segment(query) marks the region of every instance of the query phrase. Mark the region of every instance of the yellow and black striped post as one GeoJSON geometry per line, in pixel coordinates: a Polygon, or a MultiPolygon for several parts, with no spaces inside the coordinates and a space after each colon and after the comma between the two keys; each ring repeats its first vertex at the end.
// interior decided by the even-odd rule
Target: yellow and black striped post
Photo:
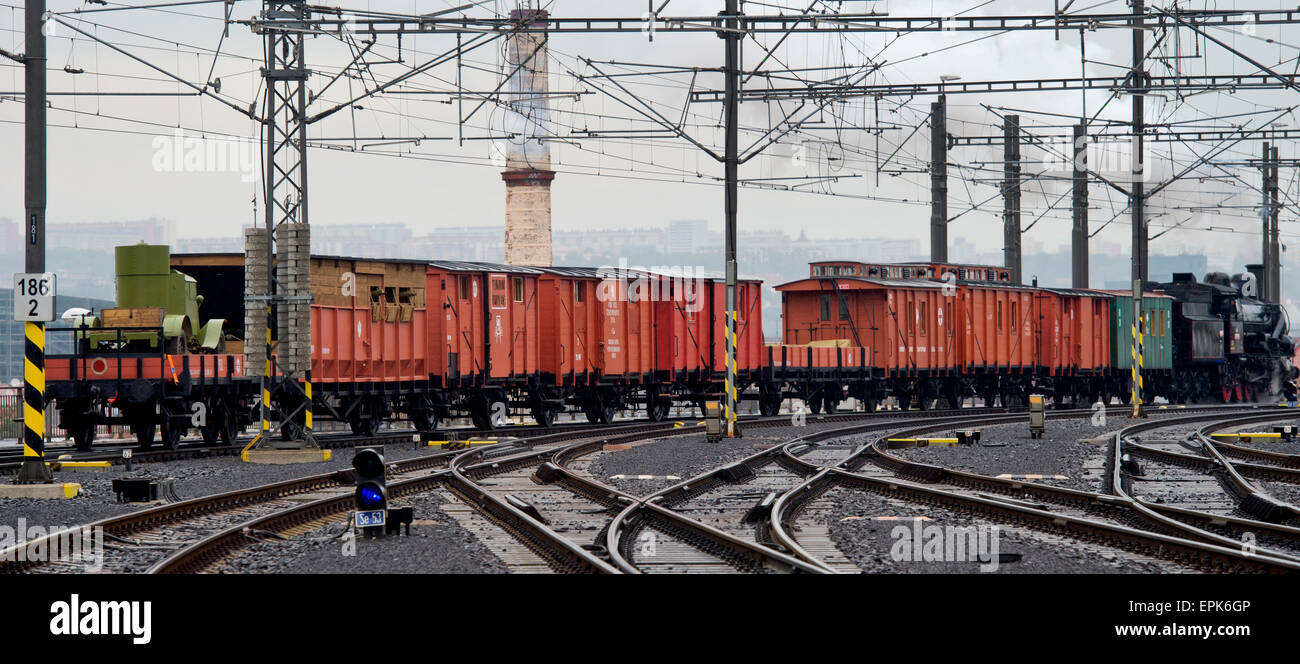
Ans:
{"type": "Polygon", "coordinates": [[[308,434],[313,430],[313,408],[312,385],[311,373],[310,368],[305,371],[304,386],[305,403],[304,420],[304,425],[305,433],[308,434]]]}
{"type": "Polygon", "coordinates": [[[725,354],[724,417],[726,421],[726,431],[728,437],[733,437],[735,433],[735,426],[738,397],[736,386],[737,375],[736,366],[736,351],[737,347],[736,332],[736,325],[737,311],[729,308],[726,313],[725,338],[725,354]]]}
{"type": "Polygon", "coordinates": [[[1142,404],[1144,356],[1143,347],[1144,324],[1142,306],[1142,293],[1139,281],[1135,281],[1133,296],[1133,319],[1131,327],[1132,341],[1131,376],[1131,388],[1132,418],[1139,418],[1143,416],[1142,404]]]}
{"type": "Polygon", "coordinates": [[[45,405],[44,401],[45,383],[44,353],[45,347],[45,324],[40,322],[26,322],[25,326],[24,387],[24,412],[23,463],[15,483],[52,483],[52,476],[44,461],[45,425],[45,405]]]}
{"type": "Polygon", "coordinates": [[[258,438],[263,439],[270,437],[271,422],[270,418],[271,398],[270,388],[272,377],[273,361],[272,356],[273,350],[272,331],[274,324],[272,306],[268,297],[266,314],[267,318],[265,348],[265,368],[260,382],[261,402],[261,432],[258,438]]]}

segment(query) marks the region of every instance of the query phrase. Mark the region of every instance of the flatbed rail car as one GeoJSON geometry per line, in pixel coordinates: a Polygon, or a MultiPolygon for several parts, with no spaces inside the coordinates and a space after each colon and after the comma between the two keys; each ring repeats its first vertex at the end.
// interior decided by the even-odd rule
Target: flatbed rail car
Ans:
{"type": "MultiPolygon", "coordinates": [[[[162,327],[148,330],[157,336],[157,352],[131,352],[122,349],[126,344],[116,344],[115,351],[87,353],[83,344],[73,343],[73,354],[46,356],[46,397],[59,412],[60,422],[79,450],[91,449],[98,425],[128,425],[142,447],[151,447],[160,432],[162,445],[174,450],[191,427],[199,430],[207,444],[232,444],[248,420],[248,404],[257,387],[246,380],[243,354],[172,354],[165,351],[162,327]]],[[[49,328],[46,335],[85,336],[86,328],[49,328]]],[[[141,328],[96,328],[96,332],[116,335],[141,333],[141,328]]]]}

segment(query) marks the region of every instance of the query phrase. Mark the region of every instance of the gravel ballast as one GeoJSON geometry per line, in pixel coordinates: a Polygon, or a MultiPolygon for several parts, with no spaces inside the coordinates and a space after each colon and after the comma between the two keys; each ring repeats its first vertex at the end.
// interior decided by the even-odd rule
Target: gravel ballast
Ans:
{"type": "Polygon", "coordinates": [[[1101,468],[1107,448],[1107,435],[1129,424],[1123,418],[1108,418],[1105,426],[1094,426],[1089,417],[1053,418],[1049,412],[1044,437],[1037,439],[1030,438],[1027,416],[1024,423],[980,427],[982,440],[979,445],[965,446],[940,445],[892,450],[892,454],[917,462],[941,466],[945,468],[993,476],[1004,474],[1046,476],[1039,482],[1097,492],[1101,485],[1101,468]],[[1066,480],[1052,479],[1056,475],[1064,475],[1066,480]]]}
{"type": "Polygon", "coordinates": [[[926,517],[931,520],[920,522],[923,543],[927,536],[924,529],[930,526],[961,528],[973,526],[986,528],[986,541],[991,541],[992,531],[987,528],[996,524],[940,508],[916,506],[867,493],[839,489],[828,496],[836,505],[829,513],[826,525],[838,549],[866,573],[964,574],[985,573],[1010,574],[1080,574],[1147,573],[1172,571],[1172,565],[1133,560],[1122,551],[1096,548],[1086,549],[1077,543],[1000,526],[997,539],[997,549],[999,554],[1020,554],[1020,560],[1000,562],[994,569],[988,562],[990,558],[946,562],[942,560],[894,560],[894,552],[905,552],[914,558],[910,540],[900,547],[899,543],[912,537],[916,517],[926,517]],[[894,536],[895,528],[905,527],[907,535],[894,536]],[[890,517],[892,520],[879,520],[871,517],[890,517]]]}
{"type": "MultiPolygon", "coordinates": [[[[80,483],[83,489],[77,498],[65,500],[0,499],[0,524],[14,525],[20,517],[30,525],[78,525],[147,508],[153,505],[118,503],[112,489],[112,480],[121,478],[174,479],[175,493],[183,500],[349,468],[354,453],[351,448],[333,449],[333,458],[328,462],[282,465],[246,464],[236,456],[187,459],[161,463],[135,463],[132,471],[127,472],[124,465],[116,465],[103,472],[65,470],[56,473],[56,481],[80,483]]],[[[412,444],[395,445],[390,444],[385,447],[385,459],[392,461],[436,453],[438,448],[416,447],[412,444]]]]}
{"type": "Polygon", "coordinates": [[[346,537],[351,528],[347,522],[331,522],[288,541],[268,540],[251,545],[212,570],[227,573],[341,574],[497,574],[508,572],[506,566],[471,533],[442,511],[443,499],[436,493],[427,493],[412,498],[394,501],[394,506],[412,506],[415,520],[408,536],[390,535],[382,538],[346,537]]]}

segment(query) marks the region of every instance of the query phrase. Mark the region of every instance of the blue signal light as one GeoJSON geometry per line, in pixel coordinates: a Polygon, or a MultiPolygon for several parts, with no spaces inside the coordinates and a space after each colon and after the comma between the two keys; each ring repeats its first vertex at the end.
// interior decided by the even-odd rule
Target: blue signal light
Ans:
{"type": "Polygon", "coordinates": [[[385,497],[383,492],[378,485],[371,484],[366,484],[359,488],[357,492],[357,498],[361,507],[368,508],[377,508],[382,507],[385,501],[385,497]]]}

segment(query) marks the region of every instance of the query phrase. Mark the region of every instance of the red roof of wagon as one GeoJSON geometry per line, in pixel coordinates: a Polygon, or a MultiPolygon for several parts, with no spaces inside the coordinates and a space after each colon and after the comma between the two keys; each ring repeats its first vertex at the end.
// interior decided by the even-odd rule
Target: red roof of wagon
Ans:
{"type": "Polygon", "coordinates": [[[836,277],[820,277],[803,279],[775,286],[775,290],[783,292],[790,291],[818,291],[827,289],[827,282],[835,282],[838,288],[846,290],[869,290],[887,288],[933,289],[942,289],[944,284],[936,281],[918,280],[897,280],[870,278],[851,276],[838,276],[836,277]]]}

